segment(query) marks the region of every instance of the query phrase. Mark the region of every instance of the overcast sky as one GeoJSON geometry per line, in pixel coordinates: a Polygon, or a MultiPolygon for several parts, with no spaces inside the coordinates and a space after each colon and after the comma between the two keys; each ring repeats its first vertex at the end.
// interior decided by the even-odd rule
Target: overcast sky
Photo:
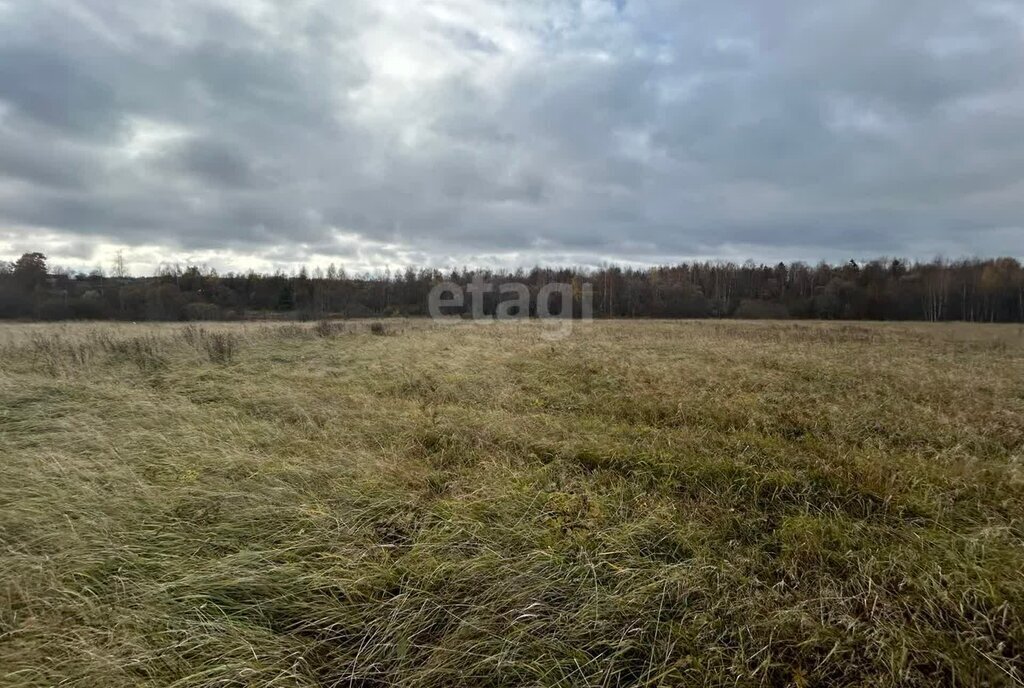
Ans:
{"type": "Polygon", "coordinates": [[[1024,256],[1024,4],[1019,0],[738,0],[507,0],[0,0],[0,258],[40,249],[55,263],[82,268],[109,264],[119,247],[135,273],[151,272],[160,261],[202,261],[221,270],[328,265],[332,261],[355,270],[403,266],[652,263],[694,258],[835,261],[883,256],[1024,256]]]}

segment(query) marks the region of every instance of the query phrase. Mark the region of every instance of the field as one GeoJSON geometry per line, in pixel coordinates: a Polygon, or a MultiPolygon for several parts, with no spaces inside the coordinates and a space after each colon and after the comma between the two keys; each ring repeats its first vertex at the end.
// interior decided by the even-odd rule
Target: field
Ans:
{"type": "Polygon", "coordinates": [[[426,322],[388,321],[383,323],[186,325],[6,325],[0,331],[0,684],[88,686],[693,686],[1015,685],[1024,680],[1024,334],[1017,326],[623,321],[577,324],[570,337],[554,342],[534,323],[440,326],[426,322]]]}

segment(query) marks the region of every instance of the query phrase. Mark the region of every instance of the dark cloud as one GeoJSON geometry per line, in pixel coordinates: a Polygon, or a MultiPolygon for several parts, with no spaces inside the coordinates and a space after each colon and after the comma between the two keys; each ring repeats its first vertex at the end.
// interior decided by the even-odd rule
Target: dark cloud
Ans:
{"type": "Polygon", "coordinates": [[[259,164],[250,159],[249,147],[234,146],[215,138],[193,138],[174,146],[166,155],[164,160],[169,172],[193,178],[204,183],[231,188],[269,186],[273,180],[256,170],[259,164]]]}
{"type": "Polygon", "coordinates": [[[1024,254],[1024,75],[1024,12],[1017,4],[970,0],[854,0],[837,5],[800,0],[678,3],[673,0],[498,3],[486,0],[397,5],[358,0],[342,5],[314,0],[294,6],[236,0],[141,3],[70,0],[64,3],[0,2],[0,228],[45,232],[52,250],[78,260],[85,244],[158,247],[170,257],[222,250],[237,261],[417,261],[437,263],[634,260],[669,260],[688,257],[841,259],[889,254],[1024,254]]]}
{"type": "Polygon", "coordinates": [[[121,113],[114,88],[93,76],[67,56],[52,52],[52,46],[20,46],[8,42],[0,51],[0,94],[17,115],[26,120],[50,126],[64,134],[95,136],[111,139],[118,131],[121,113]]]}

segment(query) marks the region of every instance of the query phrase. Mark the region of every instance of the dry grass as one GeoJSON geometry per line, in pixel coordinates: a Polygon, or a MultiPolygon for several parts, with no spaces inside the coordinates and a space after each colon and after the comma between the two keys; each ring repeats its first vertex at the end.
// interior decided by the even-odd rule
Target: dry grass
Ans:
{"type": "Polygon", "coordinates": [[[0,327],[0,684],[9,685],[129,686],[1012,685],[1024,678],[1024,336],[1017,327],[685,322],[609,322],[577,327],[570,339],[552,343],[532,324],[442,327],[405,322],[290,325],[29,325],[0,327]]]}

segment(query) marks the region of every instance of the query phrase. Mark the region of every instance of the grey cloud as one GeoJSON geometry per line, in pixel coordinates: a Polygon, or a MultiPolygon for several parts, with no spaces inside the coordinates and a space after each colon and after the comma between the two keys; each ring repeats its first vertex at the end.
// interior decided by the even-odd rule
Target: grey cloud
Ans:
{"type": "Polygon", "coordinates": [[[31,136],[25,135],[25,128],[17,132],[0,128],[0,178],[4,177],[10,182],[38,189],[55,188],[70,191],[87,189],[106,174],[106,164],[103,149],[68,140],[51,140],[45,130],[35,129],[35,133],[47,143],[42,144],[31,136]]]}
{"type": "Polygon", "coordinates": [[[13,108],[17,114],[29,121],[48,125],[72,135],[83,135],[110,138],[116,136],[121,121],[116,93],[110,85],[95,78],[68,56],[52,53],[53,46],[20,46],[8,44],[0,49],[0,97],[13,108]]]}
{"type": "Polygon", "coordinates": [[[994,13],[982,0],[860,0],[828,5],[802,0],[720,3],[709,0],[612,3],[457,3],[434,14],[415,3],[395,13],[369,0],[282,8],[273,3],[199,2],[122,4],[96,0],[69,0],[63,13],[47,3],[15,2],[0,19],[0,222],[62,233],[70,244],[93,238],[115,243],[161,245],[180,252],[224,248],[256,257],[398,255],[436,262],[508,255],[576,259],[669,260],[691,256],[848,258],[892,254],[927,257],[939,251],[1024,254],[1024,200],[1015,192],[1024,171],[1024,24],[994,13]],[[366,251],[339,236],[356,234],[366,251]]]}
{"type": "Polygon", "coordinates": [[[243,148],[212,138],[193,138],[175,147],[164,155],[164,162],[171,171],[193,178],[201,182],[232,188],[267,186],[273,181],[257,170],[258,164],[251,160],[243,148]]]}

